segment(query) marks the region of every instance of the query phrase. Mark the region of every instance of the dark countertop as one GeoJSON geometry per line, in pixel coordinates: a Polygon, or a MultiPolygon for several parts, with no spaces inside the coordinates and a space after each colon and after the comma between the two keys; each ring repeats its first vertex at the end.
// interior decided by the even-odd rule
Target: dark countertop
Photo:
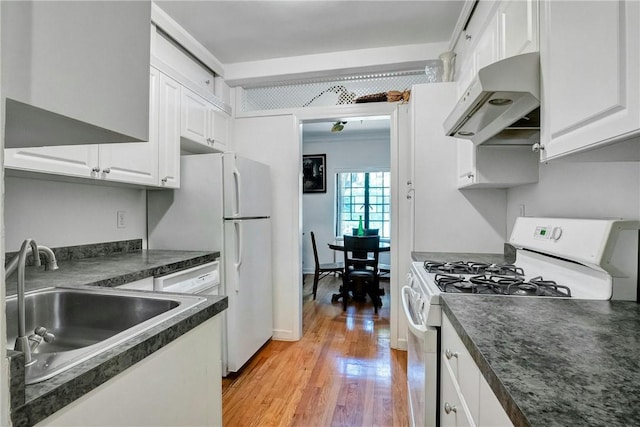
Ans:
{"type": "Polygon", "coordinates": [[[585,300],[442,294],[441,298],[443,311],[448,317],[489,384],[516,426],[624,426],[640,424],[640,303],[621,301],[589,301],[585,300]]]}
{"type": "MultiPolygon", "coordinates": [[[[44,271],[44,267],[26,267],[26,284],[27,290],[53,286],[72,286],[83,285],[109,287],[113,287],[152,276],[157,277],[177,271],[213,261],[221,255],[217,252],[160,250],[143,250],[135,252],[125,252],[96,257],[73,260],[58,261],[59,269],[52,271],[44,271]]],[[[16,272],[6,281],[6,295],[12,295],[16,293],[16,272]]]]}
{"type": "MultiPolygon", "coordinates": [[[[163,322],[125,342],[114,347],[50,379],[36,384],[25,386],[23,381],[11,381],[12,421],[14,426],[31,426],[57,411],[202,323],[225,310],[228,306],[227,296],[206,296],[207,301],[163,322]]],[[[59,270],[45,272],[42,268],[27,267],[26,281],[28,290],[53,286],[77,287],[92,286],[113,287],[152,276],[157,277],[213,261],[220,256],[219,252],[154,250],[143,250],[135,252],[116,253],[97,257],[63,261],[59,262],[59,270]]],[[[7,280],[7,294],[16,293],[15,274],[7,280]]],[[[11,357],[20,354],[12,359],[12,367],[20,364],[14,362],[22,357],[20,353],[9,351],[11,357]]],[[[12,370],[12,380],[15,375],[24,370],[12,370]]]]}

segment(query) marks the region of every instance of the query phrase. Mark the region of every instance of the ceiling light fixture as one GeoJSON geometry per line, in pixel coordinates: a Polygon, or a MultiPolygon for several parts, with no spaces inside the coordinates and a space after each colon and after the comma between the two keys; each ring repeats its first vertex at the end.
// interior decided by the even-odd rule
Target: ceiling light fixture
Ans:
{"type": "Polygon", "coordinates": [[[344,129],[344,125],[348,123],[345,121],[338,121],[334,123],[331,129],[331,132],[339,132],[343,130],[344,129]]]}

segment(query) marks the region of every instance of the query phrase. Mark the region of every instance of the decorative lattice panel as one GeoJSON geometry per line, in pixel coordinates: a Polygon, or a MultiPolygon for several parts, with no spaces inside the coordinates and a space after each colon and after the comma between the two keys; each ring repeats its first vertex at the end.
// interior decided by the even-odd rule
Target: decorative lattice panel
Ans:
{"type": "Polygon", "coordinates": [[[249,111],[326,106],[354,103],[356,98],[363,96],[395,90],[400,91],[411,89],[411,85],[439,81],[439,76],[434,73],[425,73],[425,70],[411,72],[391,73],[348,77],[329,81],[316,81],[304,82],[275,86],[248,88],[243,91],[242,110],[249,111]]]}

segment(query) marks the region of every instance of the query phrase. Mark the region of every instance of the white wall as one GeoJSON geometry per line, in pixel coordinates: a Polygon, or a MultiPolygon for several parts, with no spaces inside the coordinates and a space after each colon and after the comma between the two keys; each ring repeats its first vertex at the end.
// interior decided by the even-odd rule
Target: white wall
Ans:
{"type": "Polygon", "coordinates": [[[133,239],[146,239],[146,192],[142,189],[50,181],[46,180],[17,177],[5,177],[5,243],[7,252],[18,251],[24,238],[32,238],[40,245],[55,247],[133,239]],[[117,228],[116,211],[126,211],[126,228],[117,228]]]}
{"type": "Polygon", "coordinates": [[[302,305],[301,288],[302,282],[300,240],[301,206],[300,196],[301,190],[301,145],[297,118],[293,115],[237,118],[233,123],[237,154],[267,164],[271,167],[272,201],[272,231],[273,323],[274,339],[283,340],[299,340],[302,334],[302,305]]]}
{"type": "Polygon", "coordinates": [[[640,219],[640,162],[568,162],[559,160],[545,165],[541,163],[538,183],[509,189],[507,195],[507,228],[510,235],[516,217],[520,215],[520,206],[524,204],[525,216],[533,216],[591,218],[617,217],[631,219],[640,219]]]}
{"type": "Polygon", "coordinates": [[[414,86],[412,92],[412,109],[414,152],[413,164],[414,174],[414,213],[415,217],[414,238],[414,251],[502,253],[506,235],[506,191],[501,189],[490,189],[458,191],[456,174],[457,154],[455,139],[445,136],[442,124],[457,100],[454,83],[433,83],[414,86]]]}
{"type": "Polygon", "coordinates": [[[327,138],[323,141],[306,142],[303,138],[303,154],[326,154],[326,162],[327,193],[308,193],[303,195],[303,273],[313,273],[315,265],[311,243],[310,231],[314,232],[318,251],[319,259],[321,263],[334,261],[334,251],[328,248],[327,243],[335,240],[335,207],[336,173],[344,171],[354,171],[375,170],[386,171],[390,170],[390,131],[381,131],[373,135],[363,135],[352,139],[328,132],[332,124],[328,124],[327,131],[327,138]]]}

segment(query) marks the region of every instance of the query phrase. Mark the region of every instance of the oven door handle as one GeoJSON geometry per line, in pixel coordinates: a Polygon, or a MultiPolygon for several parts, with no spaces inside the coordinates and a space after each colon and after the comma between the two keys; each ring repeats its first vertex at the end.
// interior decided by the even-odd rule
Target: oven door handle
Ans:
{"type": "Polygon", "coordinates": [[[402,303],[405,315],[409,328],[414,335],[418,335],[426,333],[428,329],[425,325],[416,324],[408,304],[409,295],[415,292],[408,286],[404,286],[402,289],[402,303]]]}

